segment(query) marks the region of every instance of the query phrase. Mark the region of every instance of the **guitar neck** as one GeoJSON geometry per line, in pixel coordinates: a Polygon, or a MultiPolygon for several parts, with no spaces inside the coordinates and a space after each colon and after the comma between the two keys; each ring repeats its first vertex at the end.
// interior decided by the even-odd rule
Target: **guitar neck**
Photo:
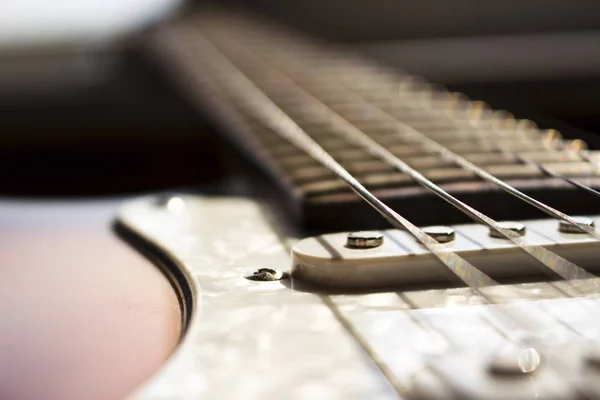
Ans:
{"type": "Polygon", "coordinates": [[[277,129],[283,119],[289,126],[304,132],[374,194],[417,225],[464,223],[468,218],[415,181],[414,177],[398,169],[355,141],[348,132],[358,132],[379,144],[427,179],[477,209],[498,219],[538,218],[542,215],[526,203],[510,196],[471,170],[455,162],[457,156],[537,199],[567,213],[585,214],[595,212],[594,198],[584,195],[565,179],[574,179],[590,187],[600,187],[600,178],[596,177],[596,153],[589,151],[581,140],[565,140],[554,130],[542,131],[531,121],[516,120],[507,112],[493,110],[485,105],[401,71],[393,70],[351,53],[319,42],[258,19],[241,18],[231,14],[205,12],[166,28],[158,33],[155,49],[203,114],[219,125],[225,135],[255,161],[277,185],[290,205],[291,212],[304,227],[321,230],[380,228],[386,225],[336,174],[290,141],[277,129]],[[239,77],[250,84],[241,89],[236,83],[239,77]]]}

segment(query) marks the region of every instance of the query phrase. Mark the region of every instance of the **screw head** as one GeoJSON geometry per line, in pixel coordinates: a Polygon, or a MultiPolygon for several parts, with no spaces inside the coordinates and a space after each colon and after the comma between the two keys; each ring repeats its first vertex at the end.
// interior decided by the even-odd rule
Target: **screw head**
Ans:
{"type": "MultiPolygon", "coordinates": [[[[526,233],[526,226],[521,223],[513,221],[504,221],[498,223],[502,228],[510,230],[516,233],[521,236],[524,236],[526,233]]],[[[489,232],[489,236],[493,238],[506,239],[501,233],[490,227],[489,232]]]]}
{"type": "MultiPolygon", "coordinates": [[[[572,224],[568,222],[560,220],[559,223],[559,231],[563,233],[585,234],[586,232],[578,226],[572,224]]],[[[590,227],[591,228],[595,226],[595,223],[593,219],[586,217],[572,217],[577,221],[579,225],[586,227],[590,227]]]]}
{"type": "Polygon", "coordinates": [[[256,281],[276,281],[281,280],[288,277],[288,274],[284,272],[275,270],[270,268],[261,268],[254,271],[250,274],[245,276],[246,279],[256,281]]]}
{"type": "Polygon", "coordinates": [[[346,246],[350,248],[359,249],[366,249],[378,247],[382,245],[384,240],[383,233],[376,231],[361,231],[348,234],[346,246]]]}
{"type": "Polygon", "coordinates": [[[445,226],[429,226],[431,227],[426,227],[421,230],[425,233],[431,237],[435,240],[440,243],[447,243],[455,240],[456,235],[455,234],[455,229],[445,226]]]}
{"type": "Polygon", "coordinates": [[[534,372],[539,368],[541,360],[540,356],[536,349],[531,348],[520,350],[504,352],[493,357],[489,365],[489,372],[495,375],[501,375],[505,376],[509,375],[514,376],[530,374],[534,372]]]}

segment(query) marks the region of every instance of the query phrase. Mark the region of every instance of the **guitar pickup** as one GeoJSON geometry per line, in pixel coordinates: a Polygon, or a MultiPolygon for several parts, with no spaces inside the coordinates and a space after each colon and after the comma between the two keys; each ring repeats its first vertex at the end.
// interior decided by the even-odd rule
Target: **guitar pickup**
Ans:
{"type": "MultiPolygon", "coordinates": [[[[430,251],[407,232],[395,229],[375,232],[358,232],[365,235],[364,245],[353,246],[352,233],[336,233],[306,238],[296,243],[292,250],[292,276],[300,280],[323,286],[355,288],[386,287],[407,284],[431,284],[447,281],[450,271],[430,251]]],[[[454,252],[493,279],[530,278],[552,272],[541,263],[510,240],[502,237],[486,226],[478,224],[467,224],[442,227],[428,227],[422,229],[438,240],[441,251],[454,252]]],[[[525,246],[541,246],[588,271],[598,270],[597,253],[600,248],[599,240],[572,225],[565,224],[553,219],[500,223],[521,234],[525,246]]],[[[600,216],[588,217],[579,217],[579,221],[593,227],[600,223],[600,216]]]]}

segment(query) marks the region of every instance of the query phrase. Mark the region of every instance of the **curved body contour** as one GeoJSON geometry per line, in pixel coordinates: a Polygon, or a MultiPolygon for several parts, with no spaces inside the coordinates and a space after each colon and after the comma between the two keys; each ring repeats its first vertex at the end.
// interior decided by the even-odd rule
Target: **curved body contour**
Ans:
{"type": "Polygon", "coordinates": [[[121,240],[111,230],[111,224],[120,201],[111,200],[94,202],[44,202],[2,201],[0,208],[0,364],[0,398],[7,400],[42,399],[70,400],[121,399],[154,374],[171,353],[179,341],[181,325],[181,314],[177,296],[168,281],[156,267],[121,240]]]}

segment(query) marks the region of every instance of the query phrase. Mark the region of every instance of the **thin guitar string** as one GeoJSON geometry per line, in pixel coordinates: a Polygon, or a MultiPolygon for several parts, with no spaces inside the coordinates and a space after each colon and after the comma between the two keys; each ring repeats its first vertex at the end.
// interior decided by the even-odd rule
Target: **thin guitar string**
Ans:
{"type": "Polygon", "coordinates": [[[600,197],[600,192],[597,190],[576,180],[570,178],[559,173],[549,170],[545,167],[541,165],[537,165],[542,171],[549,176],[555,177],[563,180],[583,191],[596,197],[600,197]]]}
{"type": "MultiPolygon", "coordinates": [[[[279,71],[272,71],[281,75],[281,79],[288,81],[293,88],[314,104],[315,110],[313,117],[316,119],[325,117],[325,122],[329,122],[331,127],[336,123],[341,126],[340,130],[334,130],[335,133],[346,138],[352,143],[367,149],[369,152],[405,173],[455,206],[475,220],[483,223],[497,230],[516,245],[539,261],[543,266],[552,270],[568,282],[571,287],[575,289],[575,295],[582,295],[590,290],[598,287],[595,276],[586,271],[575,264],[540,246],[533,246],[526,244],[524,238],[512,231],[503,227],[495,221],[473,208],[455,198],[402,161],[350,123],[334,112],[318,99],[310,94],[305,90],[279,71]],[[583,285],[583,290],[579,289],[583,285]]],[[[244,48],[237,47],[236,51],[241,52],[244,48]]],[[[307,107],[304,112],[310,112],[307,107]]]]}
{"type": "MultiPolygon", "coordinates": [[[[216,75],[221,75],[222,82],[251,113],[262,117],[268,125],[333,171],[350,184],[354,190],[385,217],[394,226],[400,229],[406,229],[468,286],[490,304],[495,304],[494,295],[489,289],[493,289],[496,294],[503,293],[506,298],[515,298],[514,293],[506,287],[500,286],[488,276],[454,253],[445,250],[435,241],[418,228],[389,208],[367,190],[350,174],[338,164],[304,132],[257,87],[226,58],[222,56],[221,62],[216,69],[211,70],[213,80],[216,75]],[[249,93],[244,92],[249,89],[249,93]]],[[[508,331],[515,332],[515,326],[521,328],[528,328],[532,321],[531,315],[525,319],[517,318],[515,310],[503,310],[499,316],[501,321],[511,327],[508,331]]],[[[204,42],[212,47],[204,47],[204,52],[212,53],[212,49],[217,52],[206,58],[214,60],[221,53],[208,42],[204,42]]],[[[512,337],[515,343],[532,344],[531,337],[512,337]]],[[[189,67],[197,67],[196,64],[189,67]]]]}

